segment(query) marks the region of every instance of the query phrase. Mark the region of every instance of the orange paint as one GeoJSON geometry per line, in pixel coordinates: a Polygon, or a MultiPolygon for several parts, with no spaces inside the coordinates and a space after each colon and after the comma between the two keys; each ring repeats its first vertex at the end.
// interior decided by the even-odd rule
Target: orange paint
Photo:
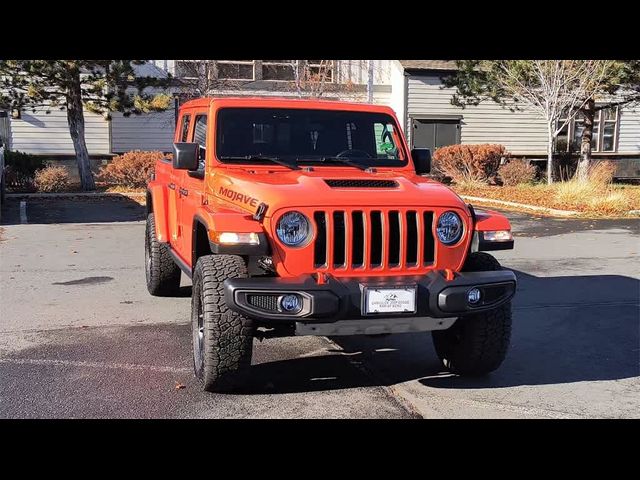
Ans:
{"type": "MultiPolygon", "coordinates": [[[[264,233],[270,245],[275,269],[280,277],[292,277],[317,273],[317,283],[326,281],[325,274],[341,277],[421,275],[433,270],[444,270],[448,279],[462,268],[472,239],[473,229],[486,230],[510,229],[508,220],[498,213],[477,213],[478,223],[472,228],[472,218],[464,201],[448,188],[428,178],[416,175],[412,160],[399,167],[376,166],[374,174],[338,163],[330,163],[294,170],[275,164],[241,164],[223,163],[216,156],[216,117],[221,108],[271,108],[341,110],[387,114],[400,126],[392,109],[386,106],[327,101],[244,97],[240,98],[206,98],[189,101],[181,106],[174,141],[183,141],[182,118],[190,114],[187,142],[193,137],[196,115],[208,115],[204,179],[189,176],[186,171],[174,170],[169,162],[158,161],[155,179],[149,185],[156,217],[157,233],[160,241],[169,242],[173,251],[188,265],[192,265],[193,223],[196,217],[207,226],[210,239],[213,232],[251,232],[264,233]],[[333,262],[337,253],[332,240],[326,243],[327,264],[319,267],[314,265],[314,247],[318,233],[315,215],[320,212],[330,217],[335,212],[344,212],[345,231],[352,232],[353,215],[364,217],[364,233],[367,237],[362,246],[354,245],[351,234],[345,235],[344,265],[335,266],[333,262]],[[276,223],[283,214],[293,210],[300,212],[307,216],[314,232],[312,240],[299,248],[285,246],[276,236],[276,223]],[[438,242],[435,227],[438,216],[446,211],[455,211],[465,224],[461,241],[449,247],[438,242]],[[326,183],[327,179],[370,180],[394,180],[398,188],[332,188],[326,183]],[[371,264],[372,248],[370,218],[381,214],[383,239],[380,265],[371,264]],[[394,215],[400,216],[398,253],[390,250],[390,221],[394,215]],[[407,262],[410,232],[418,232],[415,246],[416,262],[407,262]],[[252,218],[261,202],[269,206],[261,223],[252,218]],[[433,262],[424,258],[428,234],[433,240],[433,262]],[[424,226],[423,212],[430,212],[434,215],[432,225],[424,226]],[[407,218],[413,218],[415,211],[416,225],[409,228],[407,218]],[[356,267],[353,263],[355,257],[363,257],[362,265],[356,267]],[[395,265],[391,258],[399,258],[395,265]]],[[[401,152],[411,152],[400,129],[394,128],[392,137],[401,152]]],[[[332,222],[327,222],[327,238],[332,239],[335,228],[332,222]]]]}

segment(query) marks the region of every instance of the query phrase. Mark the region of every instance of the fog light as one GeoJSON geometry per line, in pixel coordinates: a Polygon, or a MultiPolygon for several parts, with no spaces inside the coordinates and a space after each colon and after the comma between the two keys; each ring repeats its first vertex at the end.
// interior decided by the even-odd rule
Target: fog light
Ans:
{"type": "Polygon", "coordinates": [[[302,303],[301,299],[298,295],[290,294],[280,296],[279,301],[279,306],[281,311],[294,314],[300,312],[302,308],[302,303]]]}
{"type": "Polygon", "coordinates": [[[480,301],[481,297],[481,293],[479,289],[477,288],[473,288],[468,291],[468,303],[474,305],[472,304],[476,304],[480,301]]]}

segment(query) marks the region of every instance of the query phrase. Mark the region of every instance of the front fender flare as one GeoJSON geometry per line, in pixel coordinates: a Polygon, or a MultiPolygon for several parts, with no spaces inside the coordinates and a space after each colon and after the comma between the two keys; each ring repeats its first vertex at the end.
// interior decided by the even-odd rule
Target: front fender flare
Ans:
{"type": "Polygon", "coordinates": [[[474,231],[472,241],[470,247],[470,252],[481,251],[510,250],[514,248],[514,241],[485,241],[482,232],[488,231],[511,230],[511,226],[509,221],[505,216],[498,212],[490,210],[478,210],[474,212],[474,231]]]}

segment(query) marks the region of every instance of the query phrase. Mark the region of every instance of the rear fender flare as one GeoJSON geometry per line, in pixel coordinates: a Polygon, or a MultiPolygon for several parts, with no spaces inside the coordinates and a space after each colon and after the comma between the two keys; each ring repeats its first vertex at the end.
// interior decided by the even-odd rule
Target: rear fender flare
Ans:
{"type": "Polygon", "coordinates": [[[154,217],[156,228],[156,237],[159,242],[168,244],[170,236],[169,237],[168,221],[167,194],[165,185],[157,183],[158,184],[150,183],[148,187],[148,191],[147,198],[151,198],[152,205],[147,207],[147,212],[154,212],[154,217]]]}

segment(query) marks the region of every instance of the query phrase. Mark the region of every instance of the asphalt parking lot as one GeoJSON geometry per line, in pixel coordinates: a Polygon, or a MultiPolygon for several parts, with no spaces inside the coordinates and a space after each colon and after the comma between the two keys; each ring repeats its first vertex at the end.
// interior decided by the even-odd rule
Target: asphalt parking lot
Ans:
{"type": "Polygon", "coordinates": [[[638,260],[640,226],[638,220],[556,220],[509,213],[516,237],[516,250],[495,253],[503,265],[515,271],[519,282],[514,308],[512,347],[502,368],[485,378],[469,380],[445,373],[438,363],[428,334],[410,334],[381,337],[302,337],[255,342],[253,371],[247,388],[236,394],[210,394],[201,392],[192,374],[188,318],[190,285],[185,276],[180,298],[153,298],[146,292],[143,266],[144,208],[125,198],[118,200],[28,200],[21,211],[19,200],[10,199],[3,214],[0,238],[0,418],[72,417],[77,418],[630,418],[640,418],[640,270],[638,260]]]}

